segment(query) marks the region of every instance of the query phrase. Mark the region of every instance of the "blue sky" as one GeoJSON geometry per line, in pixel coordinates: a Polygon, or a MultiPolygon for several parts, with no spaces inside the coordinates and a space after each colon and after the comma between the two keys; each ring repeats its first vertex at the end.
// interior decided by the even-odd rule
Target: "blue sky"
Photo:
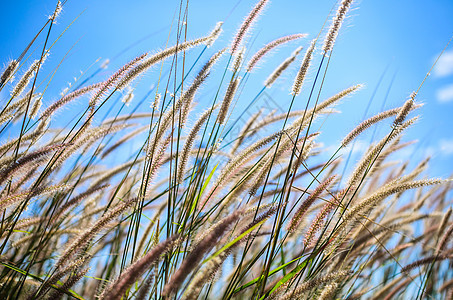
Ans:
{"type": "MultiPolygon", "coordinates": [[[[379,112],[387,95],[384,107],[391,108],[402,104],[412,91],[417,89],[436,58],[453,34],[453,1],[392,0],[372,1],[361,0],[355,2],[337,40],[321,97],[325,98],[353,84],[364,83],[366,88],[340,105],[341,115],[329,117],[323,126],[322,140],[326,146],[334,146],[357,124],[361,121],[372,94],[382,77],[367,116],[379,112]]],[[[104,78],[130,59],[144,52],[164,48],[169,37],[171,45],[175,39],[174,28],[180,1],[136,0],[132,1],[102,0],[68,0],[49,40],[53,42],[75,18],[78,18],[57,42],[43,72],[49,72],[60,63],[61,58],[68,52],[48,90],[48,97],[44,105],[48,105],[71,80],[101,57],[96,67],[106,58],[112,59],[109,68],[98,74],[99,78],[104,78]]],[[[419,158],[428,153],[433,156],[431,175],[447,177],[452,173],[453,161],[453,117],[453,43],[447,49],[436,68],[421,89],[417,99],[426,104],[419,112],[422,117],[419,123],[409,131],[405,139],[419,139],[419,143],[402,154],[419,158]]],[[[245,101],[252,98],[262,88],[262,83],[269,73],[299,45],[306,47],[311,39],[316,36],[336,1],[316,1],[274,0],[268,6],[256,25],[249,39],[254,42],[248,48],[252,54],[267,42],[284,35],[296,33],[309,33],[309,38],[285,46],[268,58],[250,78],[241,99],[245,101]]],[[[0,50],[1,64],[19,55],[53,11],[56,1],[42,0],[3,1],[0,21],[2,46],[0,50]]],[[[223,34],[204,59],[214,51],[228,45],[242,20],[256,1],[245,0],[217,1],[190,0],[189,5],[187,30],[189,38],[199,37],[210,31],[218,21],[225,21],[223,34]]],[[[268,96],[284,107],[290,102],[289,89],[297,71],[294,67],[268,92],[268,96]]],[[[305,106],[306,96],[303,91],[296,104],[297,109],[305,106]]],[[[369,141],[370,137],[365,135],[356,146],[358,150],[369,141]]],[[[382,125],[378,132],[383,133],[390,126],[382,125]]],[[[42,47],[44,35],[37,41],[37,45],[42,47]]],[[[208,87],[202,92],[211,93],[208,87]]],[[[314,77],[315,69],[309,74],[314,77]]],[[[149,86],[151,81],[142,84],[149,86]]]]}

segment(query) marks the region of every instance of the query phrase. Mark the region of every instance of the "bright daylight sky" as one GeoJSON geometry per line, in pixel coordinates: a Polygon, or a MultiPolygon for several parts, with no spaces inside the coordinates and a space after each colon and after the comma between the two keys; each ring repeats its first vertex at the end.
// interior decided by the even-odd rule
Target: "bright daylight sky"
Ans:
{"type": "MultiPolygon", "coordinates": [[[[380,111],[386,97],[385,108],[400,106],[419,85],[435,60],[453,34],[453,0],[424,1],[420,0],[361,0],[354,3],[353,8],[342,28],[333,53],[321,98],[326,98],[353,84],[364,83],[366,88],[338,106],[343,114],[330,116],[324,124],[315,123],[321,127],[322,135],[320,139],[327,147],[335,147],[348,132],[361,121],[372,94],[381,78],[381,82],[368,112],[368,117],[380,111]]],[[[57,99],[58,93],[72,80],[99,58],[102,59],[87,74],[93,73],[104,59],[109,58],[111,62],[110,67],[98,74],[98,81],[104,78],[130,59],[144,52],[164,48],[180,2],[175,0],[68,0],[59,19],[50,36],[51,43],[78,15],[78,18],[52,49],[52,55],[46,63],[43,73],[50,72],[68,51],[68,56],[62,63],[47,92],[46,106],[57,99]]],[[[418,111],[422,117],[419,123],[409,131],[404,140],[419,139],[418,143],[399,155],[418,159],[428,153],[433,156],[431,176],[449,177],[453,170],[453,43],[448,48],[416,98],[426,105],[418,111]]],[[[242,103],[235,108],[244,107],[262,87],[262,83],[269,73],[299,45],[306,47],[311,39],[317,35],[335,2],[331,0],[326,1],[273,0],[259,20],[250,38],[253,42],[248,49],[253,53],[267,42],[284,35],[296,33],[309,33],[309,38],[289,44],[270,56],[250,78],[241,99],[242,103]]],[[[23,1],[3,1],[0,21],[2,46],[0,52],[1,65],[18,56],[53,11],[56,0],[27,0],[23,1]]],[[[225,21],[223,34],[216,44],[202,58],[203,62],[215,51],[228,45],[238,27],[256,1],[248,0],[189,0],[187,38],[195,38],[210,32],[218,21],[225,21]]],[[[291,98],[288,93],[298,67],[294,66],[267,94],[270,99],[266,105],[271,106],[275,103],[286,109],[291,98]]],[[[371,138],[372,129],[369,134],[359,139],[355,149],[362,151],[371,138]]],[[[306,90],[296,101],[296,108],[303,108],[308,95],[306,90]]],[[[381,137],[390,128],[388,122],[376,132],[381,137]]],[[[38,41],[39,48],[30,49],[40,52],[45,34],[38,41]]],[[[212,95],[213,91],[206,86],[201,94],[212,95]]],[[[316,71],[312,68],[307,86],[311,83],[316,71]]],[[[170,36],[170,45],[175,41],[174,26],[170,36]]],[[[220,74],[225,63],[225,58],[217,69],[220,74]]],[[[149,88],[152,81],[148,81],[142,84],[149,88]]],[[[61,113],[56,117],[64,119],[65,114],[61,113]]],[[[159,69],[155,68],[152,72],[158,75],[159,69]]]]}

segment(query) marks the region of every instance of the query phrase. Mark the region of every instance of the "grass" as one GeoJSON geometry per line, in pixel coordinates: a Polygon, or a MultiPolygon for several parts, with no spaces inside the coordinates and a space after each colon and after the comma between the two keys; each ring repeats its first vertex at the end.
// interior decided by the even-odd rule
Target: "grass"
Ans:
{"type": "MultiPolygon", "coordinates": [[[[0,86],[3,95],[0,119],[2,144],[0,148],[0,207],[2,215],[0,230],[0,299],[271,299],[435,299],[452,297],[453,287],[450,262],[453,257],[450,179],[425,179],[429,161],[395,163],[391,156],[411,144],[401,137],[417,120],[417,93],[424,83],[401,105],[365,120],[347,135],[331,155],[320,142],[322,135],[317,129],[341,101],[360,92],[361,84],[348,87],[329,98],[321,97],[337,35],[353,1],[342,0],[330,21],[311,42],[303,41],[304,33],[276,39],[254,55],[245,51],[251,29],[268,1],[260,0],[250,12],[227,47],[208,56],[209,50],[221,33],[221,22],[203,37],[187,41],[183,26],[178,26],[176,44],[154,54],[141,53],[103,80],[97,80],[99,71],[84,74],[51,105],[41,108],[53,76],[42,78],[40,71],[51,48],[50,33],[64,3],[59,2],[53,14],[22,53],[3,70],[0,86]],[[286,42],[307,44],[307,49],[298,48],[271,74],[251,102],[241,110],[248,80],[256,74],[255,66],[268,52],[286,42]],[[282,114],[267,110],[249,111],[290,65],[297,65],[298,71],[291,89],[290,104],[282,114]],[[368,149],[350,172],[341,154],[359,135],[386,122],[392,125],[368,149]],[[60,126],[58,111],[82,96],[88,100],[82,111],[64,112],[66,126],[60,126]],[[160,75],[153,88],[141,96],[137,85],[147,80],[143,74],[157,70],[160,64],[160,75]],[[40,50],[29,53],[40,35],[47,36],[40,50]],[[197,108],[199,97],[207,97],[208,107],[197,108]],[[199,53],[193,63],[186,62],[187,52],[199,53]],[[246,112],[252,114],[242,126],[237,121],[246,112]],[[306,109],[294,110],[295,101],[303,101],[306,109]],[[144,103],[152,103],[144,112],[138,108],[144,103]],[[235,110],[239,111],[239,118],[232,117],[235,110]],[[208,86],[214,93],[205,93],[208,86]]],[[[187,15],[181,14],[178,21],[182,24],[187,15]]]]}

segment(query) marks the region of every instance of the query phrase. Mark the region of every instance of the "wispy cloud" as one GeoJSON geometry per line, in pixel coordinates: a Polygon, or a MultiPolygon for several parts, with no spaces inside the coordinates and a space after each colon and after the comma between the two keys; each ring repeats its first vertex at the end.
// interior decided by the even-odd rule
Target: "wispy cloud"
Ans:
{"type": "Polygon", "coordinates": [[[437,63],[435,68],[434,71],[434,75],[438,77],[444,77],[453,74],[453,50],[449,51],[447,51],[442,55],[437,63]]]}
{"type": "Polygon", "coordinates": [[[453,139],[441,139],[437,144],[436,146],[430,146],[426,148],[425,149],[425,155],[428,156],[432,157],[437,156],[442,156],[446,157],[451,156],[453,155],[453,139]]]}
{"type": "Polygon", "coordinates": [[[370,144],[367,142],[363,140],[355,140],[355,142],[350,143],[347,147],[342,149],[343,152],[341,153],[349,153],[352,149],[352,153],[353,155],[360,154],[360,155],[364,153],[369,148],[370,144]]]}
{"type": "Polygon", "coordinates": [[[436,95],[438,101],[443,103],[453,101],[453,84],[451,84],[443,87],[437,90],[436,95]]]}
{"type": "Polygon", "coordinates": [[[444,139],[439,142],[439,146],[442,154],[445,155],[453,155],[453,139],[447,140],[444,139]]]}

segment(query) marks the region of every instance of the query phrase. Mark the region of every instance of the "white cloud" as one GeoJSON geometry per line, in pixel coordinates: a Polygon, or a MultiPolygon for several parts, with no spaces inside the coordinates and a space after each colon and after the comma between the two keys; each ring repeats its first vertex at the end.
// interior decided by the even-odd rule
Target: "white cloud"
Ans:
{"type": "Polygon", "coordinates": [[[448,85],[438,90],[437,89],[436,95],[439,102],[444,102],[442,103],[453,101],[453,84],[449,85],[448,85]]]}
{"type": "Polygon", "coordinates": [[[349,144],[346,148],[342,148],[342,154],[348,154],[352,149],[352,154],[355,155],[359,154],[360,155],[362,154],[369,149],[370,144],[367,142],[366,141],[357,139],[349,144]]]}
{"type": "Polygon", "coordinates": [[[453,155],[453,139],[449,140],[442,140],[439,142],[439,146],[442,154],[445,155],[453,155]]]}
{"type": "Polygon", "coordinates": [[[438,77],[444,77],[453,74],[453,49],[452,51],[448,51],[443,54],[439,59],[434,70],[434,75],[438,77]]]}

